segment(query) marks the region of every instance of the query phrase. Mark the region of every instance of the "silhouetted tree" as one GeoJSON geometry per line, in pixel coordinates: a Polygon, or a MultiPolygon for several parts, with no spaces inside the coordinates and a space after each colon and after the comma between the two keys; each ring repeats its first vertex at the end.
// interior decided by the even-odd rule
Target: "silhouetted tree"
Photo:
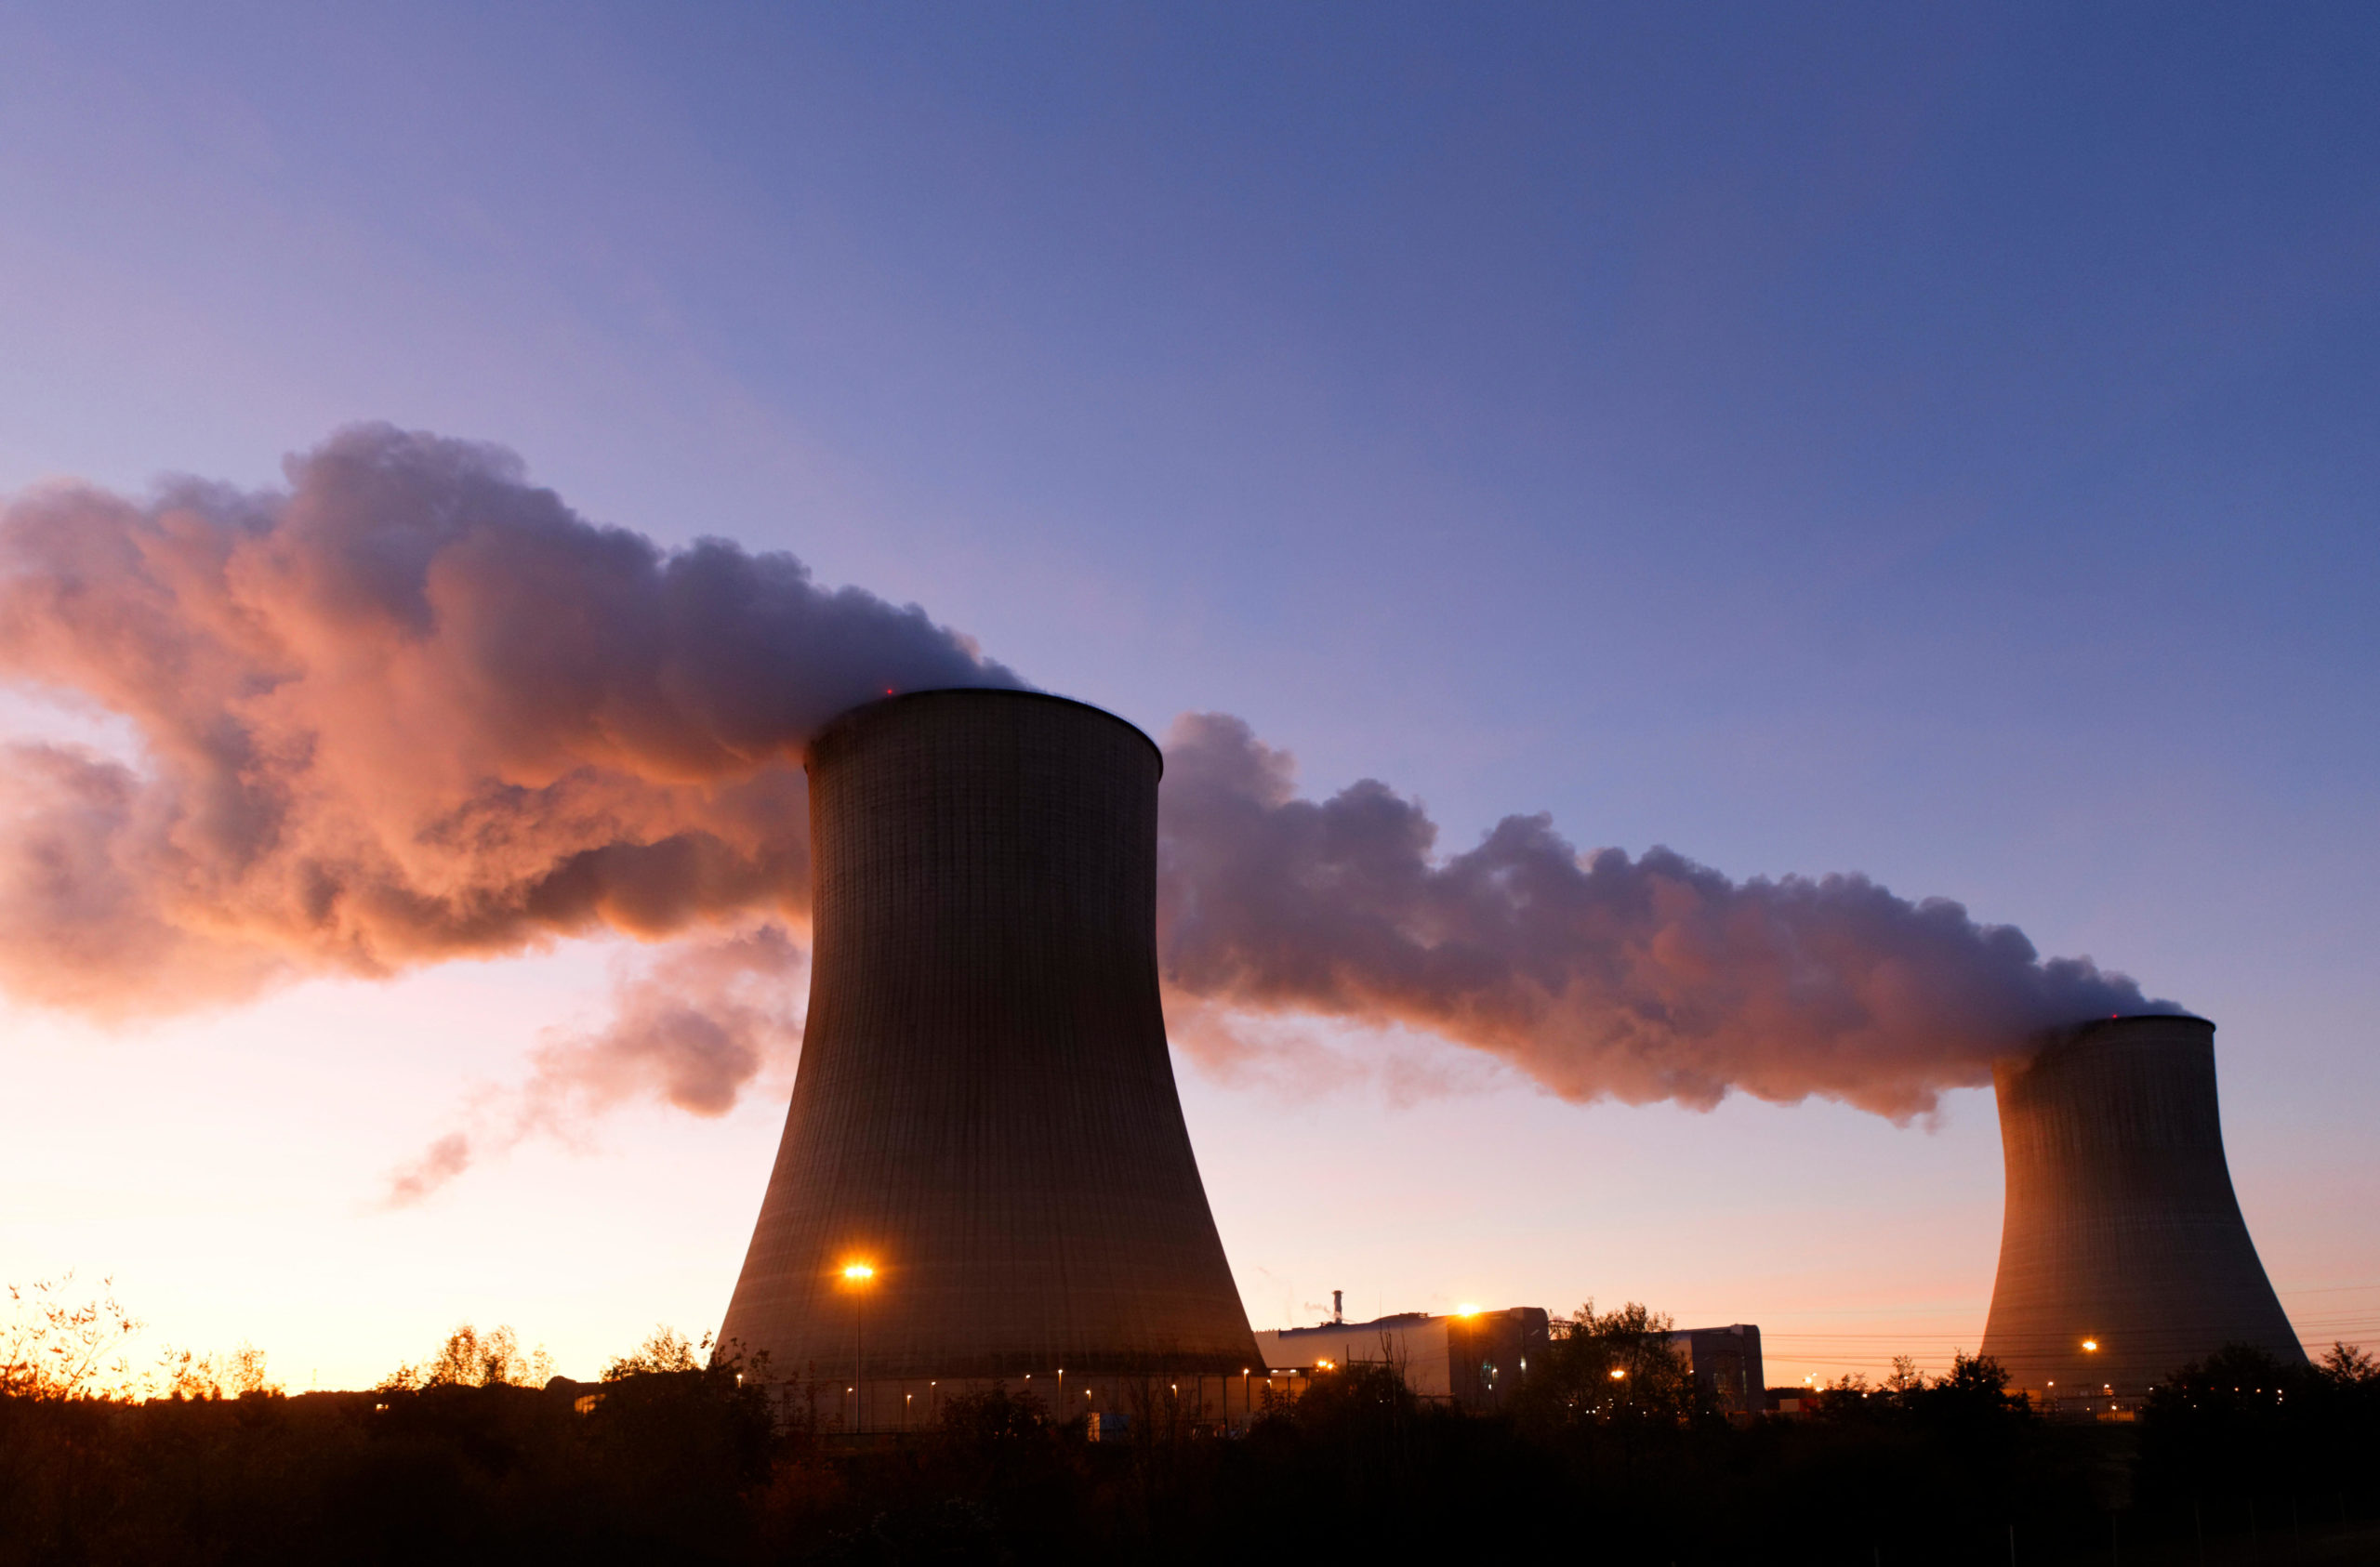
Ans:
{"type": "Polygon", "coordinates": [[[1697,1394],[1689,1359],[1673,1341],[1673,1321],[1634,1301],[1600,1315],[1589,1300],[1573,1318],[1556,1320],[1540,1369],[1534,1369],[1514,1398],[1514,1405],[1525,1424],[1540,1430],[1596,1424],[1663,1422],[1673,1425],[1697,1412],[1697,1394]]]}
{"type": "Polygon", "coordinates": [[[419,1365],[401,1364],[380,1384],[383,1391],[439,1387],[516,1387],[541,1386],[554,1376],[551,1360],[542,1346],[527,1356],[522,1354],[514,1329],[503,1324],[483,1334],[468,1322],[455,1328],[434,1357],[419,1365]]]}
{"type": "Polygon", "coordinates": [[[142,1326],[112,1296],[112,1279],[103,1279],[99,1293],[76,1299],[71,1271],[58,1279],[7,1286],[10,1309],[7,1323],[0,1329],[0,1397],[60,1400],[123,1396],[131,1390],[132,1373],[122,1350],[142,1326]]]}

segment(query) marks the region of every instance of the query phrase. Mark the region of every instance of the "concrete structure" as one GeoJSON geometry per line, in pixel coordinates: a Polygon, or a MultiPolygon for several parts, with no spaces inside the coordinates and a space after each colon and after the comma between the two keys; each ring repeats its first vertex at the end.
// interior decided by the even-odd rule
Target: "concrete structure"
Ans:
{"type": "Polygon", "coordinates": [[[825,1386],[817,1408],[845,1424],[880,1430],[961,1386],[1005,1380],[1066,1410],[1085,1392],[1196,1383],[1201,1408],[1261,1363],[1198,1178],[1166,1049],[1154,944],[1158,749],[1133,726],[1090,706],[1039,693],[967,689],[901,695],[846,713],[818,735],[808,751],[814,894],[813,979],[806,1037],[786,1128],[746,1262],[720,1332],[722,1341],[769,1354],[772,1378],[825,1386]]]}
{"type": "Polygon", "coordinates": [[[1756,1324],[1738,1323],[1721,1327],[1676,1330],[1669,1336],[1672,1345],[1686,1354],[1699,1392],[1722,1413],[1757,1415],[1767,1409],[1760,1331],[1756,1324]]]}
{"type": "Polygon", "coordinates": [[[1549,1340],[1550,1316],[1540,1308],[1513,1308],[1448,1315],[1401,1313],[1370,1321],[1260,1332],[1255,1336],[1262,1367],[1277,1378],[1302,1378],[1318,1369],[1380,1362],[1395,1364],[1415,1394],[1483,1413],[1500,1408],[1527,1376],[1533,1358],[1540,1365],[1549,1340]]]}
{"type": "Polygon", "coordinates": [[[2093,1021],[2058,1033],[2030,1058],[2003,1062],[1995,1072],[2006,1174],[2003,1233],[1997,1282],[1981,1350],[2011,1371],[2012,1386],[2060,1402],[2135,1403],[2175,1368],[2239,1341],[2294,1363],[2305,1356],[2255,1255],[2228,1177],[2220,1134],[2211,1021],[2188,1016],[2135,1016],[2093,1021]]]}

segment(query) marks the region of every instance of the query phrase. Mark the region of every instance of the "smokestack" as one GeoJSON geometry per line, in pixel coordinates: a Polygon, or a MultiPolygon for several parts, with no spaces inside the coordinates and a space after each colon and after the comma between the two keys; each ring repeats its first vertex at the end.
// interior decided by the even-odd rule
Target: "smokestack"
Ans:
{"type": "Polygon", "coordinates": [[[951,1381],[1171,1371],[1242,1374],[1256,1350],[1195,1165],[1167,1050],[1154,945],[1158,749],[1139,730],[1096,708],[1037,692],[953,689],[869,703],[826,726],[807,750],[814,882],[813,979],[806,1035],[781,1148],[720,1337],[770,1356],[775,1376],[951,1381]]]}
{"type": "Polygon", "coordinates": [[[2298,1363],[2306,1357],[2255,1254],[2228,1173],[2219,1127],[2212,1021],[2184,1015],[2115,1017],[2062,1031],[2031,1058],[2003,1061],[1994,1069],[2005,1161],[2005,1209],[2000,1266],[1982,1350],[2010,1370],[2013,1385],[2049,1397],[2138,1399],[2179,1367],[2238,1342],[2298,1363]]]}

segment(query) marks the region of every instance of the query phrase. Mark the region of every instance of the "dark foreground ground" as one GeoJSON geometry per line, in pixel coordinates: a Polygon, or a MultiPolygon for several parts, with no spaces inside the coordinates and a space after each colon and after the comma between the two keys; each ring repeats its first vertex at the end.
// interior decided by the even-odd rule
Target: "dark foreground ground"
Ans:
{"type": "Polygon", "coordinates": [[[1988,1362],[1928,1384],[1834,1389],[1815,1416],[1744,1425],[1689,1410],[1612,1402],[1601,1362],[1554,1369],[1509,1417],[1458,1416],[1416,1404],[1395,1378],[1356,1367],[1231,1439],[1169,1421],[1162,1402],[1144,1407],[1129,1441],[1089,1442],[1081,1426],[1054,1427],[1030,1401],[998,1393],[956,1403],[936,1429],[866,1451],[774,1418],[766,1397],[725,1369],[619,1375],[582,1411],[589,1388],[441,1385],[363,1392],[152,1402],[0,1399],[0,1563],[467,1562],[570,1560],[585,1562],[1398,1561],[1525,1551],[1576,1562],[2380,1562],[2380,1379],[2365,1369],[2291,1371],[2236,1357],[2196,1369],[2133,1426],[2047,1422],[2005,1397],[1988,1362]]]}

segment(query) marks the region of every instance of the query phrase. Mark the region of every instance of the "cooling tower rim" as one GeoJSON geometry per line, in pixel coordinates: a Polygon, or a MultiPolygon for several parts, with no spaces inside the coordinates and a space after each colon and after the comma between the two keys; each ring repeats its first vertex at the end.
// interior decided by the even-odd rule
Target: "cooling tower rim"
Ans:
{"type": "Polygon", "coordinates": [[[2019,1060],[2036,1059],[2040,1054],[2055,1048],[2079,1044],[2104,1031],[2132,1024],[2151,1023],[2179,1023],[2202,1025],[2212,1033],[2217,1027],[2212,1019],[2180,1010],[2124,1013],[2087,1019],[2041,1029],[2030,1036],[2031,1049],[2020,1056],[2019,1060]]]}
{"type": "Polygon", "coordinates": [[[1161,747],[1141,728],[1113,712],[1078,700],[1041,691],[1000,686],[955,686],[904,691],[875,699],[841,712],[818,728],[803,749],[804,769],[810,768],[820,746],[867,721],[870,717],[896,705],[929,699],[946,699],[956,697],[991,697],[1026,700],[1078,709],[1099,717],[1123,728],[1146,745],[1154,757],[1161,778],[1165,760],[1161,747]]]}

